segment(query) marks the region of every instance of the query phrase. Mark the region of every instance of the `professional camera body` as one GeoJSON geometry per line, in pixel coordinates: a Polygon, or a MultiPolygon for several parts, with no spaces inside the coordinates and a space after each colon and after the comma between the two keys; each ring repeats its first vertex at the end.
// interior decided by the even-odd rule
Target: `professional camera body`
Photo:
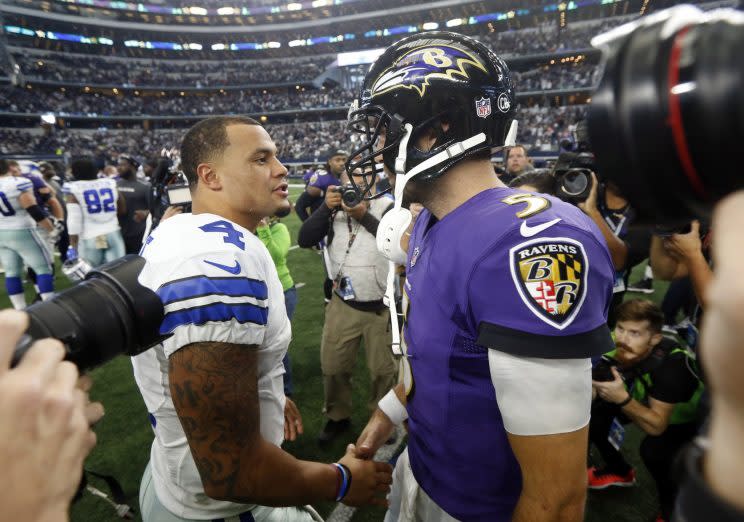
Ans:
{"type": "Polygon", "coordinates": [[[730,9],[719,9],[705,13],[694,6],[682,5],[643,17],[593,38],[592,45],[603,50],[602,76],[597,91],[593,94],[588,116],[589,134],[599,170],[606,181],[616,183],[637,211],[639,220],[646,223],[681,226],[696,218],[708,219],[715,203],[726,194],[744,187],[744,176],[728,164],[739,153],[744,137],[744,63],[740,58],[744,45],[744,13],[730,9]]]}
{"type": "Polygon", "coordinates": [[[362,201],[357,191],[352,184],[348,183],[343,185],[337,186],[329,187],[329,189],[340,193],[343,202],[347,207],[352,208],[359,204],[362,201]]]}
{"type": "Polygon", "coordinates": [[[573,204],[577,204],[586,201],[592,189],[593,184],[592,173],[596,171],[594,156],[591,152],[564,152],[559,156],[552,173],[555,179],[555,187],[554,192],[556,197],[573,204]]]}
{"type": "Polygon", "coordinates": [[[614,380],[614,376],[612,372],[614,366],[622,376],[626,383],[630,383],[644,374],[648,373],[661,365],[672,349],[677,346],[677,342],[673,339],[665,336],[661,343],[654,347],[647,356],[630,367],[621,368],[616,360],[607,355],[602,356],[600,360],[596,362],[592,368],[592,380],[600,382],[608,382],[614,380]]]}
{"type": "Polygon", "coordinates": [[[179,206],[183,212],[191,212],[191,193],[186,177],[179,169],[180,160],[176,149],[163,149],[157,165],[153,171],[151,178],[152,192],[150,213],[152,217],[152,231],[158,226],[160,220],[169,206],[179,206]]]}

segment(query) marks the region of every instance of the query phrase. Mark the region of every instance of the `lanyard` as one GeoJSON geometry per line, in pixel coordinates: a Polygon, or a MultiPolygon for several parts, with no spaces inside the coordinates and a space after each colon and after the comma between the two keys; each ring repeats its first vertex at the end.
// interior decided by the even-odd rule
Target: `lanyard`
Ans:
{"type": "Polygon", "coordinates": [[[337,280],[341,274],[347,259],[351,248],[358,234],[361,224],[357,222],[352,229],[352,218],[346,213],[347,227],[349,233],[349,237],[348,241],[347,248],[342,261],[339,266],[339,270],[333,280],[337,280]]]}

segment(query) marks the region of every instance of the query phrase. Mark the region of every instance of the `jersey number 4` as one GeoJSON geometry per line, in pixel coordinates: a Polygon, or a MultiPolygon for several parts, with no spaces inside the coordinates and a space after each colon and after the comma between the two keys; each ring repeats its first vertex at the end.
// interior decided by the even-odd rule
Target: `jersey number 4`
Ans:
{"type": "Polygon", "coordinates": [[[225,220],[220,220],[198,227],[205,232],[210,232],[221,233],[225,235],[223,239],[224,243],[232,244],[242,250],[245,250],[245,243],[243,240],[243,233],[235,229],[231,223],[225,220]]]}
{"type": "Polygon", "coordinates": [[[0,192],[0,212],[3,216],[8,217],[15,215],[15,211],[10,204],[8,200],[6,195],[2,192],[0,192]]]}
{"type": "Polygon", "coordinates": [[[87,208],[89,214],[106,213],[113,212],[116,210],[114,200],[113,191],[107,187],[99,190],[92,189],[84,191],[83,194],[87,208]]]}

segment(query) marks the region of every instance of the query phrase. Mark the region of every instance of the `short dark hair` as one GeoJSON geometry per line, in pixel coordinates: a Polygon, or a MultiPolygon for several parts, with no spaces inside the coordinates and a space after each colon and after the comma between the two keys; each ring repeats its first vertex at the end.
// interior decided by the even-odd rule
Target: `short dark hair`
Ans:
{"type": "Polygon", "coordinates": [[[530,185],[535,187],[537,192],[550,195],[555,195],[555,179],[549,169],[534,169],[513,179],[509,184],[509,187],[518,188],[524,185],[530,185]]]}
{"type": "Polygon", "coordinates": [[[199,180],[196,170],[199,164],[212,160],[217,155],[224,151],[229,144],[226,128],[231,125],[262,125],[251,117],[235,116],[219,116],[205,119],[192,126],[187,132],[183,139],[180,150],[181,167],[191,187],[195,186],[199,180]]]}
{"type": "Polygon", "coordinates": [[[6,159],[0,159],[0,175],[4,175],[8,173],[10,169],[10,164],[8,160],[6,159]]]}
{"type": "Polygon", "coordinates": [[[77,180],[86,180],[97,179],[98,169],[91,157],[87,156],[79,157],[72,161],[71,166],[71,170],[73,177],[77,180]]]}
{"type": "Polygon", "coordinates": [[[516,148],[521,148],[523,151],[525,156],[528,156],[528,152],[526,147],[524,145],[520,144],[515,144],[515,145],[508,147],[505,152],[505,161],[509,159],[510,154],[511,150],[515,149],[516,148]]]}
{"type": "Polygon", "coordinates": [[[661,333],[664,322],[664,315],[659,305],[647,299],[631,299],[620,304],[616,310],[616,321],[648,321],[650,330],[654,334],[661,333]]]}

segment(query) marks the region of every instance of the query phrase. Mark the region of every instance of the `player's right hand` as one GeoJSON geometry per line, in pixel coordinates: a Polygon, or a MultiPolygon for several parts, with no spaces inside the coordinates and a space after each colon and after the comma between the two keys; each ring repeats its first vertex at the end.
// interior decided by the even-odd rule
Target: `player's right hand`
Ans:
{"type": "Polygon", "coordinates": [[[350,506],[377,505],[384,507],[388,507],[388,502],[385,496],[389,492],[392,481],[392,466],[387,463],[360,459],[355,456],[356,448],[350,443],[343,458],[338,461],[349,468],[352,476],[351,485],[348,492],[342,501],[345,504],[350,506]]]}
{"type": "Polygon", "coordinates": [[[337,191],[335,186],[332,186],[327,189],[325,197],[325,202],[328,207],[332,210],[339,208],[342,204],[342,200],[341,193],[337,191]]]}
{"type": "Polygon", "coordinates": [[[395,426],[391,420],[378,408],[375,411],[361,434],[357,440],[356,445],[356,456],[363,459],[372,459],[377,451],[393,434],[395,426]]]}

